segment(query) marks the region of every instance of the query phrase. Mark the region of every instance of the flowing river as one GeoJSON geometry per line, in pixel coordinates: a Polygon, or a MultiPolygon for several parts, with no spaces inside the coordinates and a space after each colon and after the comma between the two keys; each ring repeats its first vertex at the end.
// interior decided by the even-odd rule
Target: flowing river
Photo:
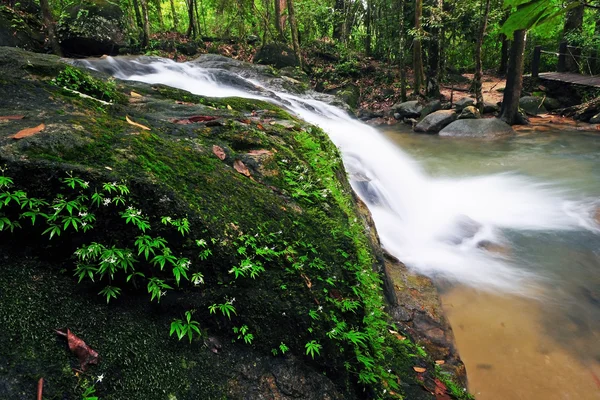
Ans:
{"type": "Polygon", "coordinates": [[[456,335],[459,351],[467,366],[471,391],[480,399],[600,399],[600,226],[596,220],[600,199],[600,133],[578,131],[574,126],[556,124],[522,132],[515,138],[498,141],[457,140],[410,133],[401,126],[386,129],[383,133],[350,117],[342,110],[326,103],[316,94],[301,97],[269,88],[254,75],[228,71],[218,63],[177,63],[162,59],[108,59],[84,62],[86,66],[108,72],[121,79],[174,86],[200,95],[216,97],[233,96],[259,98],[282,105],[301,118],[323,128],[340,149],[354,189],[368,205],[385,248],[411,268],[434,279],[441,288],[444,305],[456,335]]]}

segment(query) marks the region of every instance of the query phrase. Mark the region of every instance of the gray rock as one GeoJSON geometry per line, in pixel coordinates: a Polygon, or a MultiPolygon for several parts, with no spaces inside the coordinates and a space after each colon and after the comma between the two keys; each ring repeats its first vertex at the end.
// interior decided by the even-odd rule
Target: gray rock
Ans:
{"type": "Polygon", "coordinates": [[[395,114],[399,114],[401,118],[419,118],[423,107],[416,101],[409,101],[402,103],[398,103],[392,106],[391,111],[395,114]]]}
{"type": "Polygon", "coordinates": [[[476,138],[491,139],[513,135],[516,133],[508,124],[497,118],[487,118],[485,119],[464,119],[458,120],[450,124],[440,131],[438,135],[446,137],[457,137],[476,138]]]}
{"type": "Polygon", "coordinates": [[[479,110],[474,106],[469,106],[464,108],[458,117],[458,119],[476,119],[481,118],[481,116],[479,110]]]}
{"type": "Polygon", "coordinates": [[[456,102],[455,103],[455,107],[457,111],[458,112],[462,111],[465,107],[472,106],[476,105],[476,100],[472,98],[468,97],[463,97],[465,98],[462,98],[456,102]]]}
{"type": "Polygon", "coordinates": [[[440,101],[439,100],[435,100],[426,104],[424,108],[421,110],[420,117],[423,118],[432,113],[438,111],[442,109],[442,105],[440,101]]]}
{"type": "Polygon", "coordinates": [[[456,119],[456,113],[452,110],[440,110],[428,115],[420,122],[414,127],[414,132],[427,133],[436,133],[452,122],[456,119]]]}
{"type": "Polygon", "coordinates": [[[548,97],[547,96],[544,100],[543,105],[547,110],[553,110],[558,109],[562,107],[562,105],[560,101],[554,98],[548,97]]]}
{"type": "Polygon", "coordinates": [[[290,66],[295,67],[299,66],[298,62],[296,59],[294,51],[288,45],[281,43],[275,42],[266,45],[260,48],[254,57],[253,62],[258,64],[269,65],[279,69],[290,66]]]}
{"type": "Polygon", "coordinates": [[[531,115],[533,116],[546,113],[547,111],[544,105],[544,99],[539,97],[531,96],[524,96],[519,101],[519,107],[524,110],[527,115],[531,115]]]}
{"type": "Polygon", "coordinates": [[[494,113],[499,111],[499,107],[498,105],[493,103],[485,102],[484,104],[483,113],[485,114],[494,113]]]}

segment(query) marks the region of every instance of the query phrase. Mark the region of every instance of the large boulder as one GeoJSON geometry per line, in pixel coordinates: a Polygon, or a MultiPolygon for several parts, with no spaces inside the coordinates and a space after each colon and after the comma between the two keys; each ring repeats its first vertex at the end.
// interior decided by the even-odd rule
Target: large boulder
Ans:
{"type": "Polygon", "coordinates": [[[519,107],[528,115],[535,116],[541,114],[548,113],[544,105],[544,98],[533,96],[525,96],[519,99],[519,107]]]}
{"type": "Polygon", "coordinates": [[[274,42],[261,47],[254,56],[253,62],[258,64],[269,65],[279,69],[287,67],[298,67],[299,65],[298,61],[295,56],[293,49],[283,43],[274,42]]]}
{"type": "Polygon", "coordinates": [[[457,115],[453,110],[439,110],[427,116],[414,127],[414,132],[425,133],[436,133],[452,122],[456,119],[457,115]]]}
{"type": "Polygon", "coordinates": [[[65,15],[59,22],[57,32],[61,47],[65,55],[77,57],[87,56],[115,55],[119,53],[119,49],[124,46],[126,37],[123,28],[123,14],[119,5],[105,0],[92,0],[71,6],[66,10],[65,15]]]}
{"type": "Polygon", "coordinates": [[[462,119],[451,123],[439,132],[439,136],[450,137],[480,138],[487,139],[491,139],[513,135],[516,133],[508,124],[497,118],[487,118],[485,119],[462,119]]]}
{"type": "Polygon", "coordinates": [[[392,113],[396,119],[413,118],[419,118],[421,114],[423,107],[418,101],[414,100],[415,101],[409,101],[401,103],[394,104],[391,108],[392,113]]]}
{"type": "Polygon", "coordinates": [[[44,35],[41,30],[41,26],[40,22],[29,14],[18,13],[7,7],[0,6],[0,45],[5,46],[17,47],[32,51],[38,51],[42,49],[44,44],[44,35]]]}
{"type": "Polygon", "coordinates": [[[358,108],[360,97],[360,91],[359,87],[351,83],[349,83],[333,89],[329,89],[324,92],[326,93],[334,95],[354,109],[358,108]]]}

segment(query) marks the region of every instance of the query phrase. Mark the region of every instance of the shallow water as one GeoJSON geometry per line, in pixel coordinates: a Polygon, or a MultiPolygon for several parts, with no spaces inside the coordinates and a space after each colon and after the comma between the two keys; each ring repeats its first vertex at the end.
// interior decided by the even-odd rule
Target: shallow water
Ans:
{"type": "MultiPolygon", "coordinates": [[[[555,230],[519,230],[508,228],[500,229],[504,240],[501,252],[512,268],[528,272],[536,284],[528,296],[509,294],[483,286],[471,287],[443,283],[442,301],[455,334],[459,351],[467,367],[470,389],[478,399],[490,400],[511,399],[600,399],[600,235],[593,229],[555,230]]],[[[545,182],[571,196],[594,198],[600,197],[600,135],[585,125],[580,127],[561,121],[534,120],[536,126],[521,130],[516,138],[496,142],[448,139],[435,136],[411,134],[403,125],[385,128],[386,135],[421,163],[424,170],[433,177],[462,178],[508,172],[533,178],[538,182],[545,182]]]]}

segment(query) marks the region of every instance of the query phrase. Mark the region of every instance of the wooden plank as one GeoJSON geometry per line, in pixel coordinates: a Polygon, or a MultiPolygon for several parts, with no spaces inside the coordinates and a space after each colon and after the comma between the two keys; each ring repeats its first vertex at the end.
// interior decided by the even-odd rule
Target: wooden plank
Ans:
{"type": "Polygon", "coordinates": [[[567,83],[578,85],[596,87],[600,87],[600,77],[585,76],[578,74],[566,72],[546,72],[539,74],[539,78],[542,79],[567,83]]]}

